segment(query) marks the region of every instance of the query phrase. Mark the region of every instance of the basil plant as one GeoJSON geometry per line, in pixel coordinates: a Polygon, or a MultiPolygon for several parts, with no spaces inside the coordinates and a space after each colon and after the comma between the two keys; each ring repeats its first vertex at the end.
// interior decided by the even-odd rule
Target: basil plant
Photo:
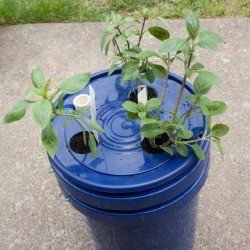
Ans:
{"type": "Polygon", "coordinates": [[[104,130],[97,124],[89,119],[88,118],[88,111],[86,107],[78,111],[71,109],[64,110],[63,107],[64,103],[63,94],[73,94],[83,89],[88,83],[90,79],[90,73],[79,74],[62,81],[57,88],[51,90],[51,80],[45,80],[43,71],[39,68],[33,70],[31,76],[33,87],[27,91],[26,95],[30,97],[29,99],[26,98],[13,107],[5,116],[3,120],[3,124],[11,123],[19,120],[24,117],[26,111],[29,106],[32,106],[32,117],[42,130],[41,136],[43,144],[49,155],[53,158],[57,152],[58,142],[57,134],[52,121],[55,116],[60,117],[70,117],[64,122],[63,126],[69,125],[72,121],[76,121],[82,129],[83,135],[83,141],[85,145],[88,145],[93,155],[97,157],[97,147],[94,135],[88,131],[87,125],[94,130],[101,132],[104,130]],[[88,143],[86,137],[86,132],[89,133],[88,143]],[[58,99],[57,105],[54,104],[56,98],[58,99]]]}
{"type": "Polygon", "coordinates": [[[203,161],[206,157],[198,142],[204,140],[209,140],[214,141],[223,157],[223,152],[221,144],[221,137],[225,136],[229,131],[229,127],[225,124],[219,123],[212,126],[211,123],[212,117],[223,114],[228,108],[224,102],[216,100],[212,100],[206,96],[211,89],[220,85],[221,81],[215,74],[205,69],[204,65],[196,60],[195,53],[200,49],[215,51],[219,45],[224,43],[223,39],[217,34],[208,30],[202,30],[200,26],[200,20],[194,11],[188,10],[185,16],[186,33],[184,38],[171,36],[169,26],[165,19],[160,17],[158,18],[165,27],[155,26],[146,28],[145,24],[148,18],[146,10],[141,21],[132,17],[124,18],[112,12],[108,19],[110,22],[101,39],[101,47],[105,52],[106,56],[110,50],[112,57],[110,61],[111,65],[109,74],[112,74],[117,67],[121,67],[121,84],[127,81],[138,82],[145,80],[153,84],[156,78],[165,79],[160,98],[151,98],[146,104],[129,101],[123,102],[123,107],[128,111],[127,116],[128,120],[140,119],[144,124],[141,128],[141,134],[148,139],[152,148],[164,151],[172,155],[174,154],[174,148],[176,148],[177,152],[184,157],[188,156],[190,151],[193,150],[197,157],[203,161]],[[174,62],[180,63],[183,68],[183,78],[176,101],[174,110],[167,111],[170,115],[170,120],[163,120],[159,118],[159,113],[164,111],[162,105],[165,96],[169,78],[170,69],[174,62]],[[185,125],[186,120],[198,113],[207,116],[207,126],[205,131],[201,137],[194,138],[193,131],[189,130],[185,125]],[[191,107],[179,116],[179,110],[186,82],[191,76],[194,79],[193,84],[194,94],[189,94],[184,97],[191,103],[191,107]],[[146,50],[140,45],[146,32],[159,41],[159,46],[156,51],[146,50]],[[159,145],[159,141],[164,142],[159,145]],[[164,140],[158,140],[164,138],[164,140]]]}

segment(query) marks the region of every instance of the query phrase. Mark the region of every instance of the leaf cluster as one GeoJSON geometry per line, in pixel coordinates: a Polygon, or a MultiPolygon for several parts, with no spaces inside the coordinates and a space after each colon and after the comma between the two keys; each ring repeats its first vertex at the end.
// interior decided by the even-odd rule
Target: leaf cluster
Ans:
{"type": "Polygon", "coordinates": [[[174,154],[173,145],[179,154],[185,157],[189,155],[191,149],[199,159],[204,160],[205,156],[201,147],[202,140],[211,140],[215,142],[222,156],[221,137],[227,134],[229,130],[228,126],[224,124],[217,124],[211,127],[211,117],[223,114],[227,109],[225,102],[211,100],[206,96],[214,86],[216,87],[220,86],[221,81],[214,73],[206,70],[204,65],[196,60],[195,53],[198,49],[217,50],[219,44],[224,43],[223,39],[217,34],[208,30],[201,30],[199,17],[193,11],[188,10],[185,17],[186,37],[171,37],[170,28],[166,20],[160,17],[158,18],[164,27],[158,26],[154,26],[144,29],[145,19],[144,15],[143,21],[127,18],[124,19],[119,16],[112,13],[110,19],[112,24],[107,28],[111,31],[117,30],[117,26],[123,28],[121,33],[114,32],[116,40],[121,36],[124,38],[120,51],[118,43],[114,43],[114,49],[111,61],[111,67],[110,74],[119,66],[121,66],[122,83],[130,80],[144,84],[141,80],[145,80],[153,84],[156,78],[166,79],[161,98],[154,98],[148,101],[145,105],[126,101],[122,106],[128,111],[127,119],[131,120],[136,119],[140,119],[144,125],[141,127],[141,134],[150,140],[151,146],[155,148],[161,148],[169,154],[174,154]],[[164,120],[160,119],[159,114],[164,98],[169,76],[170,68],[175,60],[183,64],[184,71],[183,76],[183,80],[174,111],[168,111],[172,116],[171,121],[164,120]],[[207,127],[202,137],[194,138],[193,132],[186,127],[186,120],[191,117],[198,114],[207,116],[207,127]],[[194,76],[193,88],[195,93],[186,95],[186,99],[191,104],[190,108],[180,115],[178,113],[181,102],[186,80],[194,76]],[[140,44],[141,38],[147,32],[159,41],[159,48],[155,51],[147,50],[143,50],[140,44]],[[156,140],[165,134],[168,135],[169,140],[162,145],[157,145],[156,140]],[[138,36],[138,41],[132,42],[134,35],[138,36]],[[132,21],[131,25],[126,24],[126,20],[132,21]],[[141,25],[141,29],[136,28],[136,24],[141,25]],[[132,29],[132,33],[126,33],[128,29],[132,29]],[[117,61],[119,57],[119,64],[113,63],[117,61]],[[161,63],[154,63],[157,59],[161,63]]]}
{"type": "MultiPolygon", "coordinates": [[[[25,99],[21,101],[6,114],[3,120],[3,124],[11,123],[19,120],[24,117],[25,114],[28,107],[32,105],[32,117],[42,130],[41,138],[44,146],[50,156],[54,157],[56,153],[58,145],[58,140],[56,131],[53,125],[52,121],[55,116],[65,116],[69,118],[64,122],[64,126],[69,125],[72,121],[76,121],[80,126],[82,128],[84,137],[85,137],[85,131],[88,131],[88,127],[98,131],[103,132],[103,129],[97,124],[87,118],[88,114],[88,110],[85,108],[79,111],[71,110],[63,110],[64,103],[63,94],[73,94],[78,92],[84,88],[88,83],[90,79],[90,73],[80,74],[71,77],[61,82],[56,89],[51,89],[51,81],[49,78],[46,82],[43,71],[39,68],[37,68],[32,71],[31,78],[33,86],[32,88],[28,89],[26,95],[33,100],[25,99]],[[54,99],[58,96],[57,107],[54,103],[54,99]]],[[[92,152],[96,156],[97,153],[95,140],[92,134],[89,131],[89,145],[92,152]]],[[[84,139],[85,143],[87,143],[85,138],[84,139]]]]}
{"type": "MultiPolygon", "coordinates": [[[[120,65],[122,70],[121,79],[121,84],[129,80],[134,81],[140,79],[145,79],[151,83],[153,83],[156,77],[163,79],[166,77],[166,69],[161,65],[152,61],[151,59],[158,60],[165,63],[165,58],[160,56],[157,52],[148,50],[143,50],[141,44],[144,35],[148,32],[153,36],[161,40],[167,39],[170,35],[166,29],[158,26],[151,27],[147,30],[145,27],[146,20],[148,19],[146,10],[144,14],[142,21],[131,17],[122,18],[119,14],[111,13],[107,20],[111,23],[107,27],[106,31],[103,34],[101,40],[101,49],[105,52],[106,56],[110,50],[112,53],[112,57],[110,63],[110,69],[109,74],[112,74],[120,65]]],[[[167,23],[164,19],[160,20],[168,27],[169,27],[167,23]]]]}

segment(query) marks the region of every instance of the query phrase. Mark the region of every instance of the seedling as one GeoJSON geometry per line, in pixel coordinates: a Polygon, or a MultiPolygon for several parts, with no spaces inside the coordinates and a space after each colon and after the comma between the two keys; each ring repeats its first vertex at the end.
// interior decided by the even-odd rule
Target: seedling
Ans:
{"type": "Polygon", "coordinates": [[[175,147],[179,154],[185,157],[189,155],[189,148],[191,148],[199,159],[204,160],[205,156],[199,144],[198,143],[203,140],[211,140],[215,142],[222,156],[223,152],[221,145],[221,138],[228,133],[229,129],[227,125],[223,124],[216,124],[211,128],[211,117],[223,114],[227,108],[226,103],[219,101],[214,101],[205,96],[215,86],[219,86],[221,82],[219,78],[212,72],[205,70],[205,66],[201,63],[196,61],[195,54],[198,49],[217,50],[219,44],[224,43],[223,39],[217,34],[208,30],[201,30],[199,18],[193,11],[188,10],[185,17],[185,22],[187,34],[185,38],[175,37],[171,37],[169,30],[169,26],[163,18],[157,18],[163,23],[165,27],[155,26],[145,29],[145,22],[148,18],[145,12],[142,22],[131,17],[123,18],[119,15],[112,13],[109,19],[111,23],[108,27],[102,38],[102,48],[105,48],[105,53],[108,53],[111,41],[113,45],[113,55],[111,61],[110,75],[118,66],[121,66],[122,83],[128,80],[136,82],[139,79],[145,79],[152,84],[157,76],[157,78],[165,79],[165,83],[162,89],[161,96],[148,101],[145,106],[144,104],[127,101],[122,106],[128,111],[127,120],[141,119],[144,124],[141,129],[142,135],[150,140],[150,145],[155,149],[161,149],[172,155],[175,147]],[[174,110],[167,111],[171,114],[171,120],[164,120],[160,119],[159,113],[163,112],[162,105],[168,85],[170,69],[175,60],[183,65],[183,78],[174,110]],[[194,110],[198,114],[207,116],[207,126],[205,131],[201,137],[194,138],[193,131],[189,130],[185,125],[186,120],[195,115],[194,110]],[[179,114],[182,97],[186,82],[190,77],[194,77],[193,89],[195,94],[190,94],[185,97],[188,101],[192,103],[191,107],[183,113],[179,114]],[[155,51],[141,49],[141,41],[146,31],[160,41],[159,48],[155,51]],[[158,144],[159,139],[164,137],[164,144],[158,144]],[[141,29],[136,28],[139,22],[141,25],[141,29]],[[107,43],[106,39],[108,36],[110,40],[107,43]],[[158,59],[159,63],[155,63],[158,59]]]}
{"type": "MultiPolygon", "coordinates": [[[[166,69],[162,65],[153,62],[149,62],[149,58],[155,57],[161,59],[161,57],[154,51],[142,51],[141,43],[144,35],[148,31],[155,36],[162,40],[169,38],[169,33],[166,29],[159,27],[156,30],[154,26],[146,30],[145,25],[148,18],[147,9],[144,9],[143,14],[144,12],[143,20],[141,21],[132,17],[123,18],[118,14],[112,13],[107,19],[110,23],[102,36],[101,43],[101,49],[105,51],[106,56],[110,50],[112,53],[112,58],[110,62],[111,66],[110,67],[109,75],[113,73],[119,66],[122,67],[121,80],[122,84],[129,80],[131,81],[132,89],[135,90],[138,85],[142,84],[145,79],[151,83],[153,83],[156,77],[164,79],[166,76],[166,69]],[[140,24],[140,28],[138,28],[138,24],[140,24]]],[[[159,18],[165,23],[168,26],[164,19],[159,18]]]]}
{"type": "Polygon", "coordinates": [[[38,69],[33,70],[31,76],[33,87],[27,90],[26,95],[32,97],[32,100],[28,99],[25,99],[21,101],[8,112],[4,118],[3,122],[5,124],[17,121],[24,117],[27,109],[32,104],[32,116],[35,122],[39,125],[42,130],[42,143],[50,156],[54,157],[57,151],[58,143],[57,133],[54,127],[52,121],[55,116],[60,117],[69,117],[69,119],[64,122],[63,126],[68,126],[72,121],[76,121],[82,129],[83,139],[84,144],[88,145],[93,155],[97,157],[97,147],[94,135],[88,130],[87,125],[94,130],[101,132],[104,130],[97,124],[89,119],[88,118],[88,108],[84,108],[77,111],[72,109],[63,110],[64,103],[63,94],[73,94],[83,89],[88,83],[90,79],[90,73],[79,74],[62,81],[57,88],[51,90],[50,79],[45,81],[43,72],[39,67],[38,69]],[[54,100],[58,97],[57,105],[54,104],[54,100]],[[86,133],[89,134],[87,143],[86,133]]]}

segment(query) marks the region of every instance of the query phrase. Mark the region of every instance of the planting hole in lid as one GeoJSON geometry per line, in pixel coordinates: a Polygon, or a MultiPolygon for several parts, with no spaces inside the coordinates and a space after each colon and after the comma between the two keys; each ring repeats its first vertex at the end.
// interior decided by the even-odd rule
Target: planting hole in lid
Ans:
{"type": "MultiPolygon", "coordinates": [[[[91,152],[89,145],[89,133],[94,134],[91,132],[85,132],[87,143],[87,145],[84,144],[83,136],[83,132],[79,132],[71,137],[70,142],[70,146],[71,150],[78,154],[86,154],[91,152]]],[[[98,143],[95,137],[96,144],[98,147],[98,143]]]]}
{"type": "MultiPolygon", "coordinates": [[[[157,91],[153,88],[151,87],[147,87],[147,92],[148,100],[152,98],[154,98],[158,97],[157,91]]],[[[130,97],[129,95],[130,101],[137,103],[138,103],[138,99],[137,94],[138,96],[138,90],[136,89],[135,88],[131,94],[130,92],[130,97]]]]}

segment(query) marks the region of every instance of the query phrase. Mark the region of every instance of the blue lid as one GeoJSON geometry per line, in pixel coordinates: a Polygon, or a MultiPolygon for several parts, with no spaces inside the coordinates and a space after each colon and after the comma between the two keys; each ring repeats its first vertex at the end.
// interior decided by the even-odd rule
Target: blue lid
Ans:
{"type": "MultiPolygon", "coordinates": [[[[134,86],[130,83],[120,85],[120,70],[115,71],[111,76],[107,76],[108,70],[92,75],[90,82],[96,93],[97,123],[105,129],[105,133],[99,133],[98,158],[93,157],[91,153],[85,154],[78,154],[72,151],[69,145],[70,140],[72,136],[81,131],[81,129],[77,123],[73,123],[64,129],[62,125],[66,118],[56,117],[53,122],[58,134],[59,140],[57,153],[53,161],[64,175],[75,183],[84,187],[99,191],[113,193],[134,192],[154,187],[174,178],[186,170],[194,160],[193,153],[186,158],[182,157],[178,154],[171,156],[167,153],[163,153],[155,155],[143,151],[140,144],[140,126],[139,121],[126,121],[126,112],[122,106],[123,101],[128,100],[134,86]]],[[[182,78],[171,73],[169,82],[166,93],[167,97],[162,106],[165,110],[173,110],[177,97],[182,78]]],[[[187,121],[186,125],[198,135],[203,132],[203,128],[205,123],[205,119],[202,115],[197,115],[187,121]]],[[[79,94],[88,93],[88,88],[86,88],[74,95],[65,95],[65,99],[64,108],[73,108],[73,98],[79,94]]],[[[158,79],[152,84],[145,84],[152,87],[157,91],[159,96],[165,80],[158,79]]],[[[183,113],[191,104],[183,99],[180,113],[183,113]]],[[[184,91],[184,96],[189,93],[193,93],[191,85],[188,82],[184,91]]],[[[168,119],[170,118],[168,113],[161,114],[163,119],[168,119]]]]}

